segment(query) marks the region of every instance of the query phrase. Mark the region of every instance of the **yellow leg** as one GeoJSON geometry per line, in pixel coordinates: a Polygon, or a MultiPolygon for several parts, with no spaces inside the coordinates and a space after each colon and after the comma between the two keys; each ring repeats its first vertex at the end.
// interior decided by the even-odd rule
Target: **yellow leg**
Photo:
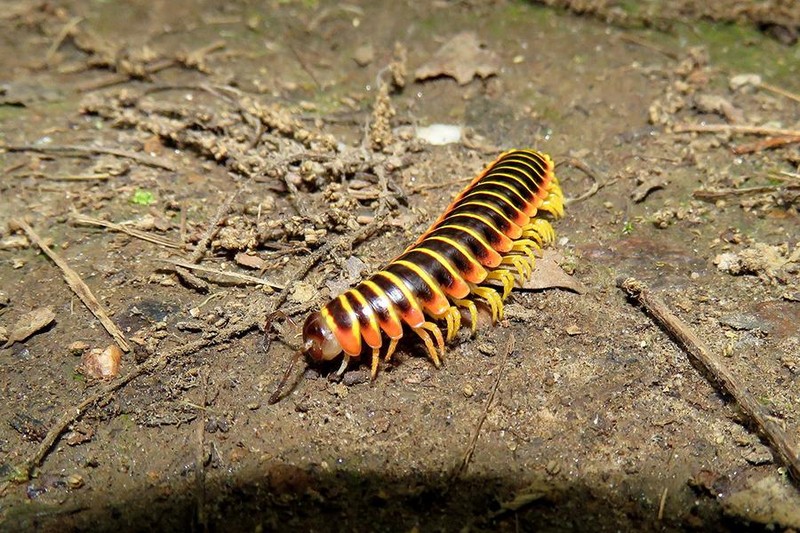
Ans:
{"type": "Polygon", "coordinates": [[[470,300],[464,299],[459,300],[454,300],[454,302],[458,307],[466,309],[470,315],[471,331],[472,334],[475,334],[477,330],[477,323],[478,316],[476,304],[470,300]]]}
{"type": "Polygon", "coordinates": [[[390,343],[385,356],[384,360],[387,364],[390,360],[395,351],[399,341],[399,339],[400,338],[396,339],[392,338],[394,339],[390,339],[390,343]]]}
{"type": "Polygon", "coordinates": [[[540,218],[536,218],[523,228],[523,237],[535,240],[541,245],[551,242],[555,239],[555,232],[548,221],[540,218]]]}
{"type": "Polygon", "coordinates": [[[489,273],[486,279],[499,281],[503,286],[503,294],[502,299],[505,300],[512,289],[515,282],[513,274],[507,270],[503,269],[497,269],[490,272],[489,273]]]}
{"type": "Polygon", "coordinates": [[[378,364],[380,356],[379,354],[380,350],[379,348],[373,348],[372,352],[371,367],[371,379],[373,380],[376,378],[378,369],[378,364]]]}
{"type": "Polygon", "coordinates": [[[510,255],[504,257],[501,262],[501,265],[508,265],[516,269],[519,276],[519,280],[521,284],[528,279],[533,269],[525,257],[517,255],[510,255]]]}
{"type": "Polygon", "coordinates": [[[472,292],[477,296],[485,300],[490,307],[492,316],[492,323],[494,324],[503,317],[503,304],[501,298],[495,290],[488,287],[474,286],[476,287],[472,287],[472,292]]]}
{"type": "Polygon", "coordinates": [[[529,239],[521,239],[516,241],[515,241],[512,247],[512,252],[522,253],[526,255],[529,259],[532,265],[535,263],[535,256],[532,249],[538,249],[542,248],[534,241],[529,239]]]}
{"type": "Polygon", "coordinates": [[[418,328],[413,328],[413,331],[421,338],[425,345],[429,356],[433,360],[434,364],[437,368],[441,366],[440,360],[436,352],[436,349],[430,336],[423,326],[418,328]]]}
{"type": "Polygon", "coordinates": [[[457,307],[451,305],[445,313],[445,318],[447,322],[447,334],[446,339],[449,343],[456,335],[461,326],[461,316],[457,307]]]}
{"type": "Polygon", "coordinates": [[[548,212],[554,216],[559,218],[563,216],[564,212],[563,200],[560,196],[551,193],[547,197],[539,207],[538,210],[548,212]]]}
{"type": "Polygon", "coordinates": [[[429,322],[425,322],[421,327],[431,332],[435,339],[439,349],[439,353],[442,358],[444,357],[445,349],[445,342],[440,329],[435,323],[429,322]]]}

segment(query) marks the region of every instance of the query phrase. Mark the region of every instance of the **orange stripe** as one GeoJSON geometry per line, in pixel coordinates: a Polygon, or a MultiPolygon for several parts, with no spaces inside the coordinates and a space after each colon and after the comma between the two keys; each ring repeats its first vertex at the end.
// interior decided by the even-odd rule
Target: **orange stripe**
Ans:
{"type": "Polygon", "coordinates": [[[522,234],[522,230],[521,227],[507,217],[504,212],[497,207],[489,203],[474,200],[463,203],[460,207],[471,206],[481,207],[492,210],[494,212],[504,220],[509,226],[508,232],[505,233],[508,237],[515,240],[520,238],[522,234]]]}
{"type": "Polygon", "coordinates": [[[354,356],[358,356],[361,351],[361,344],[360,323],[349,302],[343,293],[337,298],[345,311],[351,319],[351,324],[349,328],[343,328],[340,326],[332,330],[344,352],[349,355],[354,356]]]}
{"type": "Polygon", "coordinates": [[[439,285],[432,279],[430,275],[417,265],[407,260],[398,260],[395,264],[400,264],[405,266],[410,269],[419,276],[428,287],[434,297],[429,301],[421,300],[424,307],[434,316],[440,316],[451,306],[439,285]]]}
{"type": "Polygon", "coordinates": [[[348,294],[359,303],[367,318],[369,324],[361,326],[361,334],[368,345],[372,348],[380,348],[382,344],[381,332],[375,312],[365,297],[358,290],[350,290],[345,294],[348,294]]]}
{"type": "MultiPolygon", "coordinates": [[[[468,295],[470,291],[469,287],[461,275],[449,261],[438,253],[425,247],[423,243],[413,249],[431,257],[443,266],[448,272],[453,280],[452,287],[443,287],[445,292],[454,298],[459,299],[463,299],[468,295]]],[[[438,237],[430,237],[427,239],[434,240],[432,239],[443,240],[438,237]]],[[[476,261],[477,268],[484,269],[476,261]]],[[[472,258],[468,253],[464,254],[469,258],[472,258]]]]}
{"type": "Polygon", "coordinates": [[[491,247],[497,251],[503,253],[510,251],[513,245],[513,241],[495,226],[495,225],[491,220],[484,217],[484,216],[472,213],[458,213],[452,216],[453,219],[462,218],[469,218],[480,221],[488,226],[499,236],[500,242],[496,244],[490,244],[491,247]]]}
{"type": "Polygon", "coordinates": [[[526,212],[513,203],[506,197],[498,193],[491,191],[470,191],[464,198],[469,198],[474,196],[485,195],[494,197],[508,205],[518,214],[513,221],[522,227],[529,222],[530,216],[526,214],[526,212]]]}
{"type": "Polygon", "coordinates": [[[475,258],[483,265],[490,268],[498,267],[503,257],[476,232],[470,228],[460,225],[446,224],[436,229],[454,229],[465,232],[480,242],[480,244],[487,256],[485,259],[475,258]]]}
{"type": "MultiPolygon", "coordinates": [[[[479,283],[484,280],[488,273],[484,267],[466,247],[451,237],[435,235],[426,240],[435,240],[443,242],[459,251],[465,256],[469,263],[468,270],[464,271],[459,270],[459,274],[467,281],[474,283],[479,283]]],[[[442,257],[443,262],[448,261],[442,257]]],[[[458,298],[463,298],[463,296],[455,296],[458,298]]]]}
{"type": "Polygon", "coordinates": [[[390,317],[385,320],[379,315],[377,315],[380,326],[384,333],[392,339],[397,339],[403,336],[403,331],[402,324],[395,308],[394,304],[381,288],[371,280],[366,280],[361,283],[369,287],[383,302],[388,311],[390,317]]]}
{"type": "Polygon", "coordinates": [[[405,310],[397,309],[403,321],[412,328],[418,328],[425,322],[425,318],[421,308],[416,298],[407,285],[398,277],[390,272],[384,270],[377,273],[375,276],[380,276],[387,279],[401,291],[410,305],[409,309],[405,310]]]}

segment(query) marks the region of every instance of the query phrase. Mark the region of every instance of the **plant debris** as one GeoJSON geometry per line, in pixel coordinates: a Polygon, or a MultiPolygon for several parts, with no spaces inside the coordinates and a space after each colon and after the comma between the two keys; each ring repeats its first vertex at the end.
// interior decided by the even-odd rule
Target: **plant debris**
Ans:
{"type": "Polygon", "coordinates": [[[3,347],[6,348],[17,342],[23,341],[51,324],[55,319],[56,315],[51,307],[40,307],[29,312],[20,317],[11,329],[8,339],[3,347]]]}
{"type": "Polygon", "coordinates": [[[458,34],[453,37],[436,52],[431,59],[415,71],[415,80],[424,80],[444,76],[453,77],[459,85],[466,85],[476,77],[485,78],[496,75],[499,71],[501,63],[497,54],[483,46],[474,32],[466,31],[458,34]]]}

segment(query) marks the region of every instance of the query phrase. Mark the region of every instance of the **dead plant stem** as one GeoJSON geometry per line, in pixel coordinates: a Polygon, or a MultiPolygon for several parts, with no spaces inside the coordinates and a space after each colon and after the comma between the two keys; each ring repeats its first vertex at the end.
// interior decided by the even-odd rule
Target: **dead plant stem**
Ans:
{"type": "Polygon", "coordinates": [[[616,284],[627,294],[640,303],[655,322],[665,329],[686,352],[691,362],[713,378],[712,384],[718,388],[725,394],[733,398],[747,417],[763,435],[772,448],[786,465],[796,481],[800,482],[800,455],[794,443],[790,441],[788,436],[780,425],[773,420],[748,390],[726,367],[718,356],[712,352],[708,345],[697,336],[691,328],[671,311],[665,302],[651,291],[647,285],[633,278],[619,279],[616,284]]]}

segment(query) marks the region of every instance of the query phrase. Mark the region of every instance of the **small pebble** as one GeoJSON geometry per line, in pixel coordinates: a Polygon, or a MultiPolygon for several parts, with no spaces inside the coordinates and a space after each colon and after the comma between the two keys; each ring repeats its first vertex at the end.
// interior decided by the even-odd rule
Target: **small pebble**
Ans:
{"type": "Polygon", "coordinates": [[[462,391],[465,397],[469,398],[473,396],[474,394],[474,388],[469,384],[468,384],[464,386],[463,391],[462,391]]]}
{"type": "Polygon", "coordinates": [[[71,354],[75,356],[81,356],[89,347],[88,343],[81,341],[75,341],[69,345],[68,349],[71,354]]]}
{"type": "Polygon", "coordinates": [[[373,61],[374,57],[374,50],[371,44],[366,44],[358,47],[354,52],[353,59],[359,67],[364,67],[368,65],[373,61]]]}
{"type": "Polygon", "coordinates": [[[84,484],[84,478],[80,474],[74,473],[67,477],[67,485],[72,489],[76,489],[81,488],[84,484]]]}

